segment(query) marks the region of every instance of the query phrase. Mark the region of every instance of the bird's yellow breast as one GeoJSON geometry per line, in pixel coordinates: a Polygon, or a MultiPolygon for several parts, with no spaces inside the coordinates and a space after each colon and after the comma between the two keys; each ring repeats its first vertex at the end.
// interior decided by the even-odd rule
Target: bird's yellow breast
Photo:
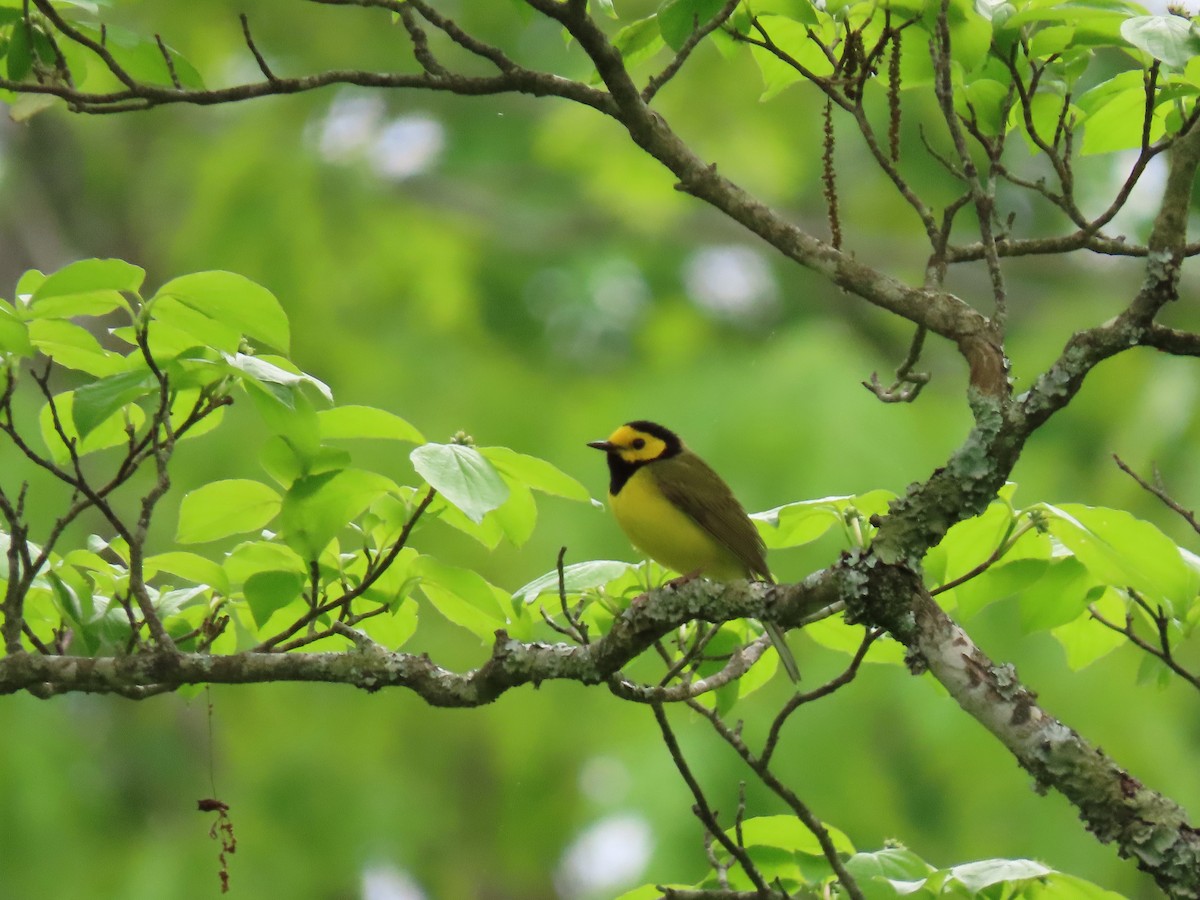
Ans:
{"type": "Polygon", "coordinates": [[[683,574],[699,571],[711,578],[724,581],[747,577],[745,566],[738,562],[734,554],[667,499],[659,489],[648,466],[636,470],[616,495],[609,494],[610,506],[618,523],[635,547],[663,566],[683,574]]]}

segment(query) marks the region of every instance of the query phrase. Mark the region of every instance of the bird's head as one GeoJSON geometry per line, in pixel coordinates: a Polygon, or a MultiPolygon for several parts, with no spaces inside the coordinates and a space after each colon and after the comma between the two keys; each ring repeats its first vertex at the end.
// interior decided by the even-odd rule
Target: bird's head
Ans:
{"type": "Polygon", "coordinates": [[[632,464],[644,463],[678,454],[683,450],[683,444],[680,438],[672,431],[658,424],[643,419],[624,424],[611,434],[607,440],[590,442],[588,446],[618,457],[624,462],[632,464]]]}

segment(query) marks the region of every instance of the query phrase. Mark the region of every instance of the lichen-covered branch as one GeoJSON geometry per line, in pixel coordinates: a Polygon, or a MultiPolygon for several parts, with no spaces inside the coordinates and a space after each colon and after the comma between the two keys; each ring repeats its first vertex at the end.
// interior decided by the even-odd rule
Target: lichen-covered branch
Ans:
{"type": "Polygon", "coordinates": [[[40,696],[72,692],[134,694],[140,689],[171,689],[187,684],[215,683],[242,684],[288,681],[339,683],[374,691],[386,687],[407,687],[431,705],[466,707],[487,704],[511,688],[563,678],[593,684],[605,682],[674,628],[697,619],[716,622],[748,617],[771,620],[786,626],[801,622],[820,610],[837,609],[835,588],[829,577],[815,576],[797,585],[736,584],[723,586],[699,579],[681,586],[660,588],[628,608],[605,635],[586,645],[522,643],[499,631],[489,659],[477,669],[459,674],[435,664],[428,656],[389,651],[359,635],[357,653],[289,653],[249,652],[226,655],[167,652],[141,652],[126,656],[96,658],[18,653],[0,659],[0,695],[25,690],[40,696]]]}

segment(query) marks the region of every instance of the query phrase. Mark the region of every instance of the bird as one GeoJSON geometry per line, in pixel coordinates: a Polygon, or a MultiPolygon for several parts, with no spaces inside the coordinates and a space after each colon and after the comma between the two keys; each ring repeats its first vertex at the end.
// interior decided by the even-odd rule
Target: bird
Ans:
{"type": "MultiPolygon", "coordinates": [[[[766,547],[757,529],[725,481],[670,429],[649,420],[634,420],[620,426],[605,440],[587,442],[589,447],[605,452],[610,476],[608,501],[617,523],[636,548],[661,565],[685,575],[698,574],[718,582],[748,579],[774,583],[765,558],[766,547]]],[[[765,631],[769,635],[791,680],[799,681],[799,671],[781,630],[772,623],[762,622],[765,631]]]]}

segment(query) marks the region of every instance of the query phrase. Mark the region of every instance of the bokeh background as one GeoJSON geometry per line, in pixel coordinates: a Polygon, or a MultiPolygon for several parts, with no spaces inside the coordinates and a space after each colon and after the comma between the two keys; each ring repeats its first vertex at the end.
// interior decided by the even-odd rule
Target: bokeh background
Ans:
{"type": "MultiPolygon", "coordinates": [[[[548,459],[604,495],[604,465],[584,444],[632,417],[669,423],[729,478],[749,508],[883,487],[897,492],[941,464],[966,433],[965,368],[953,350],[931,339],[922,364],[934,380],[915,405],[883,405],[859,385],[875,369],[885,378],[904,356],[911,330],[772,253],[711,210],[672,189],[672,179],[598,114],[557,101],[514,96],[474,99],[333,89],[235,106],[79,118],[54,109],[23,125],[0,120],[0,297],[29,266],[49,271],[76,258],[117,255],[147,268],[150,288],[178,274],[215,267],[243,273],[272,289],[289,312],[295,362],[331,385],[340,402],[377,405],[405,416],[436,441],[459,431],[548,459]]],[[[704,869],[699,827],[648,711],[572,684],[514,691],[483,710],[435,711],[400,690],[371,695],[323,686],[224,687],[137,703],[108,697],[0,698],[0,897],[202,898],[217,895],[217,849],[195,800],[215,794],[230,804],[239,849],[230,862],[233,896],[315,898],[597,898],[649,881],[693,881],[704,869]]],[[[801,797],[866,850],[896,837],[939,866],[993,856],[1030,856],[1138,898],[1157,895],[1151,883],[1088,836],[1061,797],[1040,797],[1009,756],[933,682],[890,666],[867,666],[854,685],[792,717],[778,765],[801,797]]],[[[1156,463],[1183,503],[1199,503],[1195,365],[1134,352],[1104,364],[1069,408],[1033,439],[1015,473],[1019,500],[1129,506],[1193,547],[1196,543],[1112,464],[1114,451],[1144,472],[1156,463]]],[[[1022,635],[1013,605],[995,604],[964,624],[992,655],[1012,662],[1046,705],[1144,779],[1200,815],[1200,719],[1195,692],[1137,684],[1139,657],[1124,649],[1077,673],[1048,635],[1022,635]]],[[[660,109],[704,157],[819,235],[827,233],[820,184],[820,100],[797,87],[764,104],[755,64],[702,47],[685,73],[660,94],[660,109]]],[[[1138,262],[1079,256],[1011,263],[1011,346],[1018,389],[1052,359],[1072,331],[1114,315],[1138,285],[1138,262]]],[[[328,67],[409,68],[404,34],[381,12],[273,2],[249,10],[256,37],[277,72],[292,74],[328,67]]],[[[528,545],[489,552],[437,523],[420,531],[419,547],[513,589],[550,569],[563,542],[570,560],[636,557],[603,512],[551,498],[528,545]]],[[[846,244],[862,260],[918,282],[926,260],[917,223],[847,130],[839,129],[837,160],[846,244]]],[[[108,21],[163,35],[215,85],[257,77],[231,2],[176,3],[115,2],[108,21]]],[[[515,4],[441,3],[444,9],[504,44],[521,61],[586,78],[589,70],[555,27],[518,16],[515,4]]],[[[180,491],[216,478],[262,475],[255,458],[263,436],[248,409],[233,409],[228,427],[180,449],[174,476],[180,491]]],[[[742,771],[704,725],[676,711],[685,748],[721,810],[731,811],[742,771]]],[[[481,662],[488,650],[426,608],[412,645],[462,669],[481,662]]],[[[919,150],[919,91],[904,126],[904,171],[941,203],[955,187],[919,150]]],[[[1119,223],[1133,238],[1144,237],[1162,176],[1153,167],[1119,223]]],[[[1087,159],[1079,179],[1101,209],[1127,158],[1087,159]]],[[[837,671],[845,660],[802,636],[793,638],[810,686],[837,671]]],[[[828,543],[772,558],[777,575],[791,579],[832,560],[828,543]]],[[[1026,197],[1002,197],[1023,233],[1046,233],[1061,223],[1026,197]]],[[[748,731],[757,731],[786,695],[779,683],[744,704],[748,731]]],[[[983,272],[954,272],[952,288],[987,309],[983,272]]],[[[412,477],[406,455],[375,447],[363,451],[397,479],[412,477]]],[[[1194,324],[1193,278],[1171,320],[1194,324]]],[[[777,802],[750,786],[752,813],[781,812],[777,802]]],[[[5,484],[20,472],[12,448],[0,446],[5,484]]],[[[175,527],[168,502],[158,536],[165,547],[175,527]]],[[[56,499],[34,497],[38,515],[51,516],[56,499]]]]}

